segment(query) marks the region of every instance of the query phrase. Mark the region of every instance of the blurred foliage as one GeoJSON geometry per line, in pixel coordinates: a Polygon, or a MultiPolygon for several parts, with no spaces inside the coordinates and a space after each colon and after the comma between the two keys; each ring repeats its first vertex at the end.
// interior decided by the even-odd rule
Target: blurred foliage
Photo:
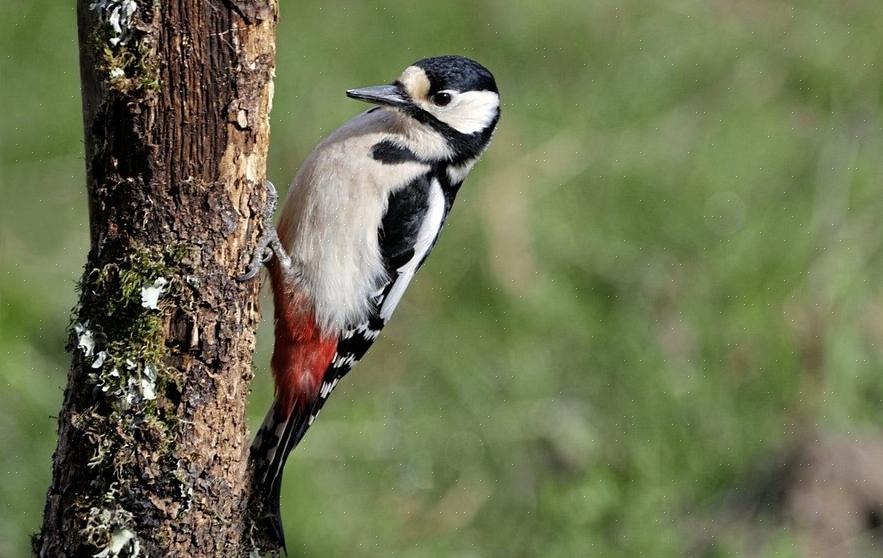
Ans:
{"type": "MultiPolygon", "coordinates": [[[[452,3],[282,3],[269,177],[283,189],[316,141],[365,107],[343,97],[346,88],[391,81],[408,63],[425,56],[456,52],[474,57],[494,71],[504,98],[503,118],[493,145],[467,181],[443,238],[376,346],[341,387],[288,466],[282,507],[293,555],[367,557],[798,556],[802,544],[787,521],[757,521],[747,533],[719,518],[717,509],[758,467],[812,432],[876,433],[883,418],[883,156],[883,4],[877,1],[635,0],[516,2],[484,0],[452,3]]],[[[8,0],[0,4],[0,180],[0,449],[0,556],[25,556],[42,511],[66,369],[65,329],[88,244],[75,20],[71,2],[8,0]]],[[[250,423],[257,426],[270,399],[268,322],[260,333],[250,423]]]]}

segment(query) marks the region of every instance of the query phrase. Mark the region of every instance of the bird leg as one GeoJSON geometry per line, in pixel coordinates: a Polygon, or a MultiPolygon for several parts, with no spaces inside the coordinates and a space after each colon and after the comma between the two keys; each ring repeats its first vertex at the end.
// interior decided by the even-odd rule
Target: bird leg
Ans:
{"type": "Polygon", "coordinates": [[[245,273],[236,277],[236,281],[243,282],[253,279],[259,272],[262,265],[270,261],[275,253],[284,275],[290,275],[291,261],[280,241],[273,225],[273,219],[278,199],[278,195],[274,185],[268,179],[263,182],[267,190],[267,198],[263,218],[263,233],[258,242],[256,251],[245,273]]]}

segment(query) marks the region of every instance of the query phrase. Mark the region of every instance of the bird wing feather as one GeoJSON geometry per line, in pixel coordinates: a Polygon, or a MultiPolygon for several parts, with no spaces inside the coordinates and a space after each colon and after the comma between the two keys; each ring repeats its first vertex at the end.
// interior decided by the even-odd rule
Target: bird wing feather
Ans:
{"type": "Polygon", "coordinates": [[[339,337],[336,352],[323,378],[310,420],[315,418],[341,378],[346,375],[368,350],[388,321],[418,269],[425,260],[438,238],[449,207],[439,181],[427,174],[419,177],[406,187],[391,194],[386,212],[379,230],[380,244],[388,279],[373,296],[370,315],[363,321],[350,327],[339,337]]]}

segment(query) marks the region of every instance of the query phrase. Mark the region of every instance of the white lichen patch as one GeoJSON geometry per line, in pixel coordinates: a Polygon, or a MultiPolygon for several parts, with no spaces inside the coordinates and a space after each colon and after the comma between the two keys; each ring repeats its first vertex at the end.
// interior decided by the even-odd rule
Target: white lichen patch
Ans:
{"type": "Polygon", "coordinates": [[[94,369],[99,369],[104,363],[108,356],[108,353],[105,351],[100,351],[96,354],[96,358],[93,362],[91,366],[94,369]]]}
{"type": "Polygon", "coordinates": [[[100,391],[105,394],[115,408],[121,412],[126,411],[133,407],[156,399],[157,381],[158,372],[156,365],[147,363],[141,369],[139,374],[136,370],[140,367],[131,359],[126,359],[122,372],[111,355],[101,351],[92,368],[100,368],[95,364],[100,361],[102,365],[109,358],[114,365],[109,371],[90,373],[88,378],[91,383],[95,384],[100,391]]]}
{"type": "Polygon", "coordinates": [[[140,555],[141,548],[136,533],[129,527],[132,523],[134,518],[133,514],[115,504],[117,493],[113,486],[103,497],[106,507],[94,507],[90,508],[85,527],[81,530],[81,534],[86,542],[99,550],[92,558],[135,558],[140,555]]]}
{"type": "Polygon", "coordinates": [[[111,32],[111,37],[108,41],[114,46],[121,45],[125,45],[131,34],[134,16],[138,7],[135,0],[97,0],[89,6],[91,10],[98,12],[102,21],[106,22],[110,26],[111,32]]]}
{"type": "Polygon", "coordinates": [[[148,364],[144,368],[143,374],[140,380],[140,388],[141,398],[144,400],[154,400],[156,397],[155,391],[156,385],[156,379],[157,375],[155,366],[148,364]]]}
{"type": "Polygon", "coordinates": [[[85,356],[92,356],[95,346],[95,340],[94,333],[88,327],[88,321],[84,323],[78,323],[74,325],[74,330],[77,337],[77,347],[82,350],[85,356]]]}
{"type": "Polygon", "coordinates": [[[123,78],[125,75],[125,71],[121,68],[116,68],[110,69],[109,76],[112,80],[113,79],[123,78]]]}
{"type": "MultiPolygon", "coordinates": [[[[107,374],[111,381],[116,381],[120,376],[119,370],[115,367],[107,374]]],[[[105,378],[101,378],[98,384],[101,388],[102,392],[108,392],[110,387],[104,379],[105,378]]]]}
{"type": "MultiPolygon", "coordinates": [[[[139,378],[130,377],[123,386],[113,392],[114,400],[114,406],[120,411],[125,411],[134,406],[156,399],[156,382],[157,374],[156,367],[151,364],[145,365],[139,378]]],[[[108,390],[103,388],[105,392],[108,390]]]]}
{"type": "Polygon", "coordinates": [[[167,279],[163,277],[159,277],[151,283],[145,283],[141,289],[141,299],[143,308],[152,309],[158,309],[158,305],[159,299],[168,283],[167,279]]]}
{"type": "Polygon", "coordinates": [[[141,399],[140,381],[130,377],[125,387],[119,394],[121,396],[120,403],[120,407],[123,411],[129,409],[132,405],[140,403],[142,398],[141,399]]]}
{"type": "Polygon", "coordinates": [[[135,558],[140,555],[140,544],[135,533],[127,528],[115,530],[111,535],[111,539],[109,544],[104,550],[92,556],[95,558],[117,558],[124,556],[131,558],[135,558]]]}

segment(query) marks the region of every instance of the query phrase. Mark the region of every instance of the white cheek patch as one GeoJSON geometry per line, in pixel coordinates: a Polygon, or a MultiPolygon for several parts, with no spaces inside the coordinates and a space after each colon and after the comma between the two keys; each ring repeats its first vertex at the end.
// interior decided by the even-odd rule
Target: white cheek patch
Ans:
{"type": "Polygon", "coordinates": [[[402,85],[405,91],[411,99],[418,100],[426,99],[430,88],[430,81],[424,70],[416,66],[409,66],[403,72],[398,80],[402,85]]]}
{"type": "Polygon", "coordinates": [[[438,119],[463,134],[472,134],[483,130],[491,123],[498,113],[499,105],[499,97],[497,93],[490,91],[469,91],[454,95],[453,101],[445,107],[435,107],[430,105],[427,109],[438,119]]]}

